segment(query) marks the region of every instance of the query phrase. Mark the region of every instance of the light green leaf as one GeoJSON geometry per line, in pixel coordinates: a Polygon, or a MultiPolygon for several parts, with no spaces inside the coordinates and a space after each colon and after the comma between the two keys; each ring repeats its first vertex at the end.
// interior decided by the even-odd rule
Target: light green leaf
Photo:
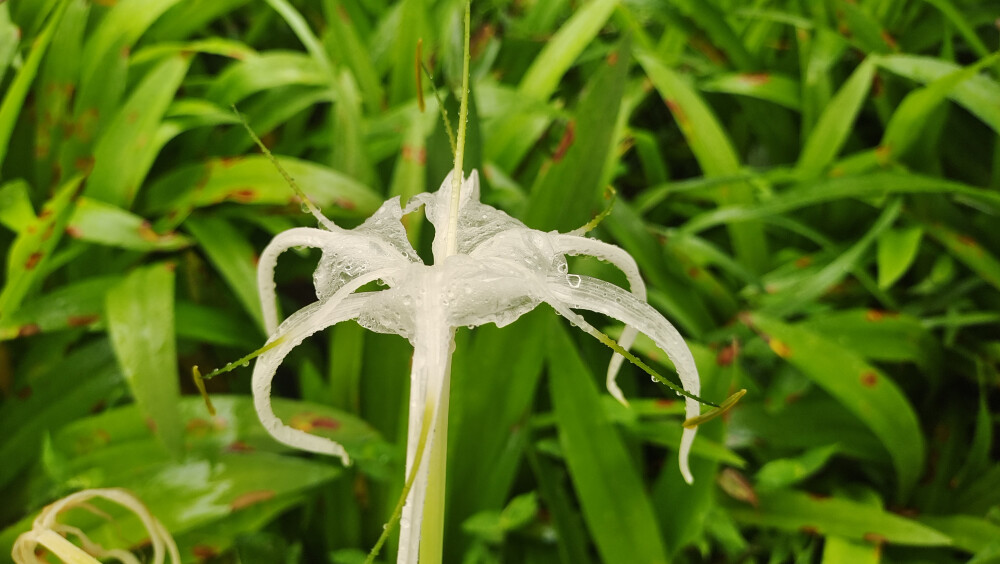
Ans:
{"type": "Polygon", "coordinates": [[[174,278],[173,265],[161,263],[135,270],[107,293],[106,310],[108,332],[120,365],[134,397],[141,410],[155,427],[157,435],[172,453],[179,456],[183,449],[183,428],[177,405],[180,395],[177,367],[174,325],[174,278]]]}
{"type": "Polygon", "coordinates": [[[190,217],[185,224],[187,228],[240,301],[249,315],[256,321],[262,331],[264,327],[262,308],[256,289],[256,251],[241,233],[229,222],[225,218],[208,216],[190,217]]]}
{"type": "Polygon", "coordinates": [[[598,393],[592,375],[579,357],[574,345],[561,325],[551,323],[548,358],[551,395],[560,430],[560,443],[589,529],[604,560],[608,562],[665,563],[667,559],[654,514],[642,486],[642,481],[620,438],[612,425],[602,417],[598,393]]]}
{"type": "Polygon", "coordinates": [[[774,492],[760,494],[758,508],[730,503],[729,512],[735,519],[743,524],[781,529],[792,532],[807,530],[823,536],[836,536],[855,541],[872,542],[917,546],[949,546],[952,540],[940,532],[918,522],[894,514],[877,507],[837,497],[816,496],[796,491],[779,490],[774,492]]]}
{"type": "Polygon", "coordinates": [[[46,271],[45,265],[50,259],[64,232],[75,204],[75,199],[82,185],[82,177],[75,177],[60,187],[53,197],[46,203],[37,218],[27,225],[17,237],[11,246],[7,256],[6,283],[0,291],[0,322],[15,312],[29,291],[46,271]]]}
{"type": "Polygon", "coordinates": [[[850,134],[854,124],[871,87],[875,69],[874,60],[869,58],[862,62],[852,74],[822,112],[816,125],[809,135],[796,166],[796,171],[803,178],[810,178],[816,176],[828,166],[840,152],[850,134]]]}
{"type": "Polygon", "coordinates": [[[890,454],[896,471],[898,498],[906,499],[922,472],[925,454],[925,444],[919,421],[911,404],[899,388],[885,373],[864,361],[856,352],[830,341],[800,325],[790,325],[753,313],[749,318],[753,326],[765,336],[772,350],[835,398],[873,431],[890,454]]]}
{"type": "Polygon", "coordinates": [[[905,274],[915,259],[919,250],[924,230],[918,226],[912,226],[907,228],[886,230],[877,238],[878,283],[880,288],[888,289],[905,274]]]}
{"type": "Polygon", "coordinates": [[[123,208],[130,207],[160,147],[155,142],[155,134],[167,109],[187,71],[190,61],[190,55],[176,55],[165,60],[148,73],[104,129],[94,149],[94,167],[90,175],[85,194],[90,197],[123,208]]]}

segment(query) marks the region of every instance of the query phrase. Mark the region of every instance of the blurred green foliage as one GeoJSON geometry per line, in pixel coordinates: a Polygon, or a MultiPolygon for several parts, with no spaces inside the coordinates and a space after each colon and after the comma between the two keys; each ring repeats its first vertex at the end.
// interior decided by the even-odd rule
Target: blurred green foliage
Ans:
{"type": "MultiPolygon", "coordinates": [[[[473,3],[472,98],[467,168],[479,168],[486,200],[539,228],[565,230],[583,225],[606,206],[604,186],[615,185],[621,197],[594,235],[622,246],[636,258],[650,287],[650,299],[690,340],[708,398],[744,387],[751,391],[727,419],[704,424],[694,448],[694,486],[685,485],[676,466],[681,404],[630,366],[620,380],[633,404],[628,410],[608,398],[599,381],[611,352],[589,339],[566,330],[551,312],[533,312],[506,329],[460,330],[454,366],[449,441],[446,562],[1000,562],[1000,463],[994,441],[1000,383],[1000,63],[995,0],[479,0],[473,3]]],[[[235,104],[323,212],[347,227],[368,216],[384,198],[436,189],[452,159],[430,87],[440,89],[453,116],[461,66],[461,2],[457,0],[12,0],[0,3],[0,246],[6,256],[0,290],[0,553],[46,502],[81,487],[128,487],[177,537],[186,561],[357,562],[374,545],[402,485],[409,344],[344,323],[297,348],[278,375],[276,405],[285,422],[338,439],[357,463],[342,469],[335,460],[300,456],[269,439],[252,414],[246,370],[211,381],[218,416],[209,416],[186,375],[193,364],[214,368],[259,346],[265,338],[255,289],[255,255],[276,232],[310,222],[277,171],[258,153],[229,106],[235,104]],[[417,110],[416,41],[422,39],[434,86],[424,80],[428,110],[417,110]]],[[[318,257],[304,251],[282,259],[277,286],[284,312],[314,301],[311,273],[318,257]]],[[[86,513],[72,516],[94,539],[140,544],[136,520],[111,523],[86,513]]],[[[576,258],[572,270],[619,280],[604,264],[576,258]]],[[[409,222],[412,239],[426,249],[431,233],[416,220],[409,222]]],[[[635,349],[653,362],[666,362],[647,340],[635,349]]]]}

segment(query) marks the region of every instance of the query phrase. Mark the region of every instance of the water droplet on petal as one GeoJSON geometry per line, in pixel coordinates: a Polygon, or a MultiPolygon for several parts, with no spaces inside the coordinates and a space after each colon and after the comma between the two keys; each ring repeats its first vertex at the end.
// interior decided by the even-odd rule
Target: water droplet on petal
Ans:
{"type": "Polygon", "coordinates": [[[566,276],[567,283],[573,288],[579,288],[582,280],[580,276],[574,274],[570,274],[566,276]]]}

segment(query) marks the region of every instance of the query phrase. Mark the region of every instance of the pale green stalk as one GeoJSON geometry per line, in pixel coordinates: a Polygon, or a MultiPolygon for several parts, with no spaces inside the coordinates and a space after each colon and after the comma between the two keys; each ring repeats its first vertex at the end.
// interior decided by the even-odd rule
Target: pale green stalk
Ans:
{"type": "Polygon", "coordinates": [[[471,1],[466,3],[465,17],[464,48],[461,99],[455,158],[455,164],[452,179],[451,210],[447,242],[447,255],[454,255],[457,251],[457,233],[458,215],[463,177],[463,167],[468,109],[470,51],[471,1]]]}
{"type": "MultiPolygon", "coordinates": [[[[440,395],[440,402],[435,419],[428,460],[429,466],[423,509],[419,556],[419,563],[441,563],[443,556],[443,544],[445,507],[449,395],[450,379],[446,377],[440,395]]],[[[471,0],[465,8],[463,66],[458,129],[454,152],[455,158],[448,229],[446,243],[446,257],[457,253],[457,242],[458,222],[464,173],[463,167],[468,115],[471,18],[471,0]]],[[[453,345],[455,330],[451,328],[449,340],[453,345]]],[[[451,364],[451,353],[449,348],[447,366],[451,364]]]]}

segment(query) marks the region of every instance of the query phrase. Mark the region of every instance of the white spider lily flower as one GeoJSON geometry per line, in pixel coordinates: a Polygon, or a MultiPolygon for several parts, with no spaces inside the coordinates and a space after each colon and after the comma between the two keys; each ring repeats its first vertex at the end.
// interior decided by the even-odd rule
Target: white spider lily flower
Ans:
{"type": "Polygon", "coordinates": [[[64,562],[75,564],[98,564],[98,559],[112,558],[125,564],[139,564],[140,560],[130,552],[122,549],[107,549],[89,539],[79,528],[57,522],[60,515],[75,507],[83,508],[103,516],[104,514],[89,504],[89,499],[100,498],[115,503],[127,509],[139,517],[148,532],[153,551],[152,564],[163,564],[167,555],[171,564],[180,564],[181,560],[177,546],[167,530],[140,501],[127,491],[119,488],[83,490],[60,499],[45,507],[33,522],[32,529],[20,535],[15,542],[12,552],[13,561],[17,564],[40,564],[47,561],[39,558],[35,551],[40,545],[57,556],[64,562]],[[76,545],[67,540],[67,536],[74,536],[81,545],[76,545]]]}
{"type": "MultiPolygon", "coordinates": [[[[402,514],[399,562],[413,562],[419,545],[422,506],[426,494],[430,452],[443,409],[445,424],[455,328],[493,323],[502,328],[543,302],[587,332],[595,335],[599,332],[574,310],[591,310],[618,320],[627,325],[619,344],[627,350],[638,332],[648,335],[676,366],[685,392],[697,396],[701,389],[694,359],[677,330],[645,300],[645,289],[633,258],[616,246],[578,235],[534,230],[502,211],[480,202],[478,174],[475,170],[461,183],[454,254],[448,252],[454,172],[448,175],[437,192],[415,195],[403,209],[398,197],[386,201],[376,213],[354,230],[345,230],[321,220],[328,229],[295,228],[276,235],[259,258],[258,283],[271,347],[260,355],[254,369],[252,386],[256,410],[269,434],[285,444],[314,452],[339,456],[348,464],[348,455],[340,444],[285,425],[274,415],[270,403],[271,381],[284,357],[309,335],[351,318],[372,331],[402,335],[413,345],[407,454],[407,476],[416,462],[419,466],[402,514]],[[278,255],[290,248],[304,246],[321,249],[323,254],[313,277],[318,301],[299,310],[278,326],[273,277],[278,255]],[[423,263],[408,241],[400,218],[422,206],[435,229],[432,266],[423,263]],[[631,287],[630,292],[601,280],[568,272],[566,255],[589,255],[612,263],[623,271],[631,287]],[[429,442],[419,462],[415,460],[422,431],[429,442]],[[381,290],[356,292],[375,280],[386,286],[381,290]],[[430,429],[421,428],[428,409],[430,429]]],[[[679,464],[685,480],[692,481],[687,459],[696,428],[683,429],[679,464]]],[[[620,401],[626,401],[614,380],[623,358],[615,353],[607,374],[607,390],[620,401]]],[[[698,401],[686,398],[686,414],[689,419],[699,415],[698,401]]]]}

